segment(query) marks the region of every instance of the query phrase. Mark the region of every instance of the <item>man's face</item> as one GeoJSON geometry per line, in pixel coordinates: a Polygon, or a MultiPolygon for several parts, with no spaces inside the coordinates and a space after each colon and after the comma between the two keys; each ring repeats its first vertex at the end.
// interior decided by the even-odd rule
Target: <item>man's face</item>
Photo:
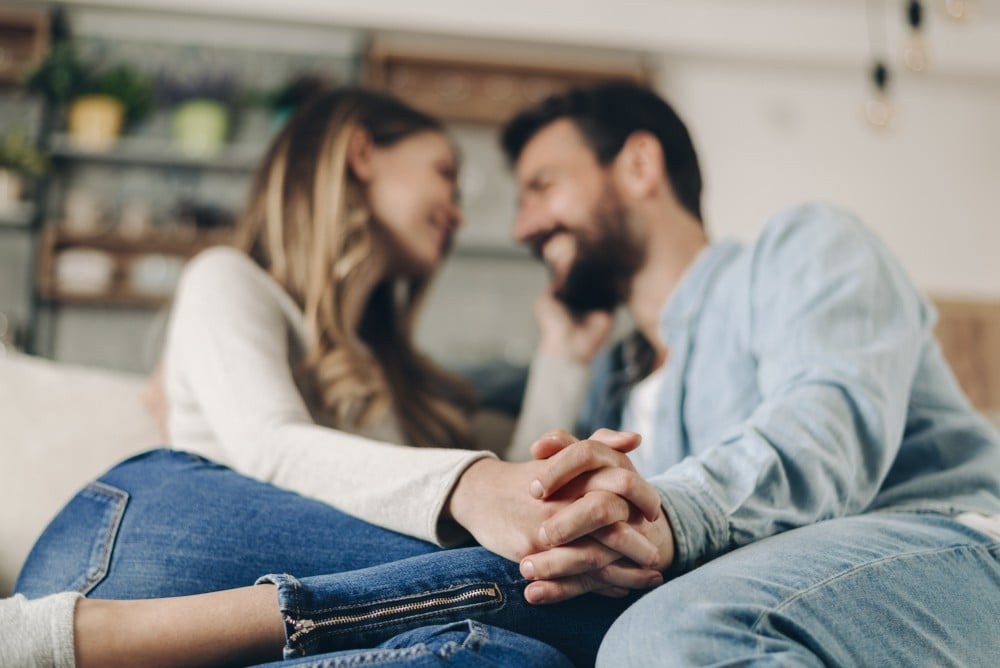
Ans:
{"type": "Polygon", "coordinates": [[[573,313],[580,314],[594,310],[612,310],[628,298],[631,278],[644,259],[643,248],[635,240],[628,226],[624,206],[614,183],[610,167],[603,167],[572,121],[563,118],[541,129],[524,147],[515,169],[519,192],[519,203],[514,235],[519,243],[529,246],[546,264],[550,272],[553,292],[573,313]]]}

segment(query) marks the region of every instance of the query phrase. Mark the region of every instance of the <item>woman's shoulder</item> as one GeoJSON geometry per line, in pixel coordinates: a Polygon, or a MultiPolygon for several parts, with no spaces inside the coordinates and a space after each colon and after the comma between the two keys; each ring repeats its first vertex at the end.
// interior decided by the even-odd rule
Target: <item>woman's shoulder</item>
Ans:
{"type": "Polygon", "coordinates": [[[228,246],[214,246],[201,251],[186,263],[183,275],[185,279],[190,280],[194,277],[198,280],[223,279],[232,276],[241,277],[260,276],[267,277],[266,273],[245,253],[235,248],[228,246]]]}
{"type": "Polygon", "coordinates": [[[265,293],[272,294],[283,293],[281,287],[259,266],[245,253],[235,248],[226,246],[215,246],[202,251],[192,258],[185,267],[180,279],[179,293],[193,291],[219,294],[236,292],[243,293],[265,293]]]}

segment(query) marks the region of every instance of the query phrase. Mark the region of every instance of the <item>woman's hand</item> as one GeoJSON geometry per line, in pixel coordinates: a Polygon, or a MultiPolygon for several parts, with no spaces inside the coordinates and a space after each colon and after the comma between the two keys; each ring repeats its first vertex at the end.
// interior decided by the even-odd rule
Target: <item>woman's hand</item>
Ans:
{"type": "Polygon", "coordinates": [[[568,488],[583,486],[584,493],[545,520],[539,530],[538,542],[548,548],[521,559],[521,574],[535,581],[525,590],[526,599],[532,603],[553,603],[592,591],[609,595],[624,595],[629,590],[657,586],[662,583],[662,571],[672,563],[675,549],[672,531],[659,505],[659,496],[654,487],[638,475],[620,448],[613,446],[623,437],[621,432],[600,429],[589,440],[563,444],[552,441],[538,441],[532,447],[533,456],[546,458],[546,465],[538,478],[532,481],[530,489],[533,496],[543,499],[556,498],[568,488]],[[595,550],[594,543],[603,546],[607,551],[595,550]],[[609,559],[613,553],[627,558],[609,559]],[[644,551],[634,551],[640,545],[644,551]]]}
{"type": "Polygon", "coordinates": [[[534,311],[541,333],[539,349],[546,354],[564,358],[586,365],[591,363],[612,332],[614,321],[613,314],[605,311],[592,311],[579,318],[573,316],[566,307],[549,292],[545,292],[535,302],[534,311]]]}

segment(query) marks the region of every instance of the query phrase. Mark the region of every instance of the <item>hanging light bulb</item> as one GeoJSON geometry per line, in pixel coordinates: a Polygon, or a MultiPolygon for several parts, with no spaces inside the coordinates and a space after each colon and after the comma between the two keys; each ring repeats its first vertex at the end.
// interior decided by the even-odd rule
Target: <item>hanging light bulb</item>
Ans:
{"type": "Polygon", "coordinates": [[[969,17],[972,9],[970,0],[945,0],[944,4],[946,13],[953,19],[959,20],[963,20],[969,17]]]}
{"type": "Polygon", "coordinates": [[[904,49],[904,61],[908,68],[916,73],[926,71],[928,64],[927,48],[923,39],[923,6],[920,0],[910,0],[907,6],[906,17],[910,30],[906,45],[904,49]]]}
{"type": "Polygon", "coordinates": [[[887,93],[889,81],[889,70],[882,61],[876,61],[871,71],[871,75],[874,88],[872,96],[865,104],[865,116],[869,123],[876,128],[883,129],[887,128],[891,125],[894,115],[894,110],[887,93]]]}

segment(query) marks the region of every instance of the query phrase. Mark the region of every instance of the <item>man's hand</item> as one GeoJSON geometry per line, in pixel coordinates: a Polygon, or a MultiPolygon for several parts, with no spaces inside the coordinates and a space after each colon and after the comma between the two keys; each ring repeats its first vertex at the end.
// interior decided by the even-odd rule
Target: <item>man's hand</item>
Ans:
{"type": "Polygon", "coordinates": [[[588,366],[609,337],[613,329],[614,319],[610,312],[594,311],[578,318],[573,316],[566,307],[549,292],[545,292],[535,302],[534,311],[541,333],[539,349],[547,354],[569,359],[588,366]]]}
{"type": "Polygon", "coordinates": [[[638,475],[625,455],[606,443],[620,437],[620,432],[599,429],[589,440],[568,444],[540,440],[531,447],[534,457],[548,457],[541,475],[531,482],[530,492],[537,499],[556,499],[568,488],[581,487],[587,491],[543,521],[536,541],[549,548],[521,559],[521,572],[526,578],[538,580],[526,588],[525,597],[531,604],[556,602],[591,591],[619,596],[628,590],[656,586],[662,582],[661,572],[672,563],[674,555],[673,533],[659,507],[659,497],[655,489],[638,475]],[[634,552],[622,542],[624,536],[629,536],[628,546],[651,545],[653,550],[644,554],[634,552]],[[629,559],[606,560],[615,553],[625,555],[629,559]],[[633,533],[647,538],[645,543],[634,538],[633,533]],[[595,542],[608,550],[595,549],[595,542]]]}

